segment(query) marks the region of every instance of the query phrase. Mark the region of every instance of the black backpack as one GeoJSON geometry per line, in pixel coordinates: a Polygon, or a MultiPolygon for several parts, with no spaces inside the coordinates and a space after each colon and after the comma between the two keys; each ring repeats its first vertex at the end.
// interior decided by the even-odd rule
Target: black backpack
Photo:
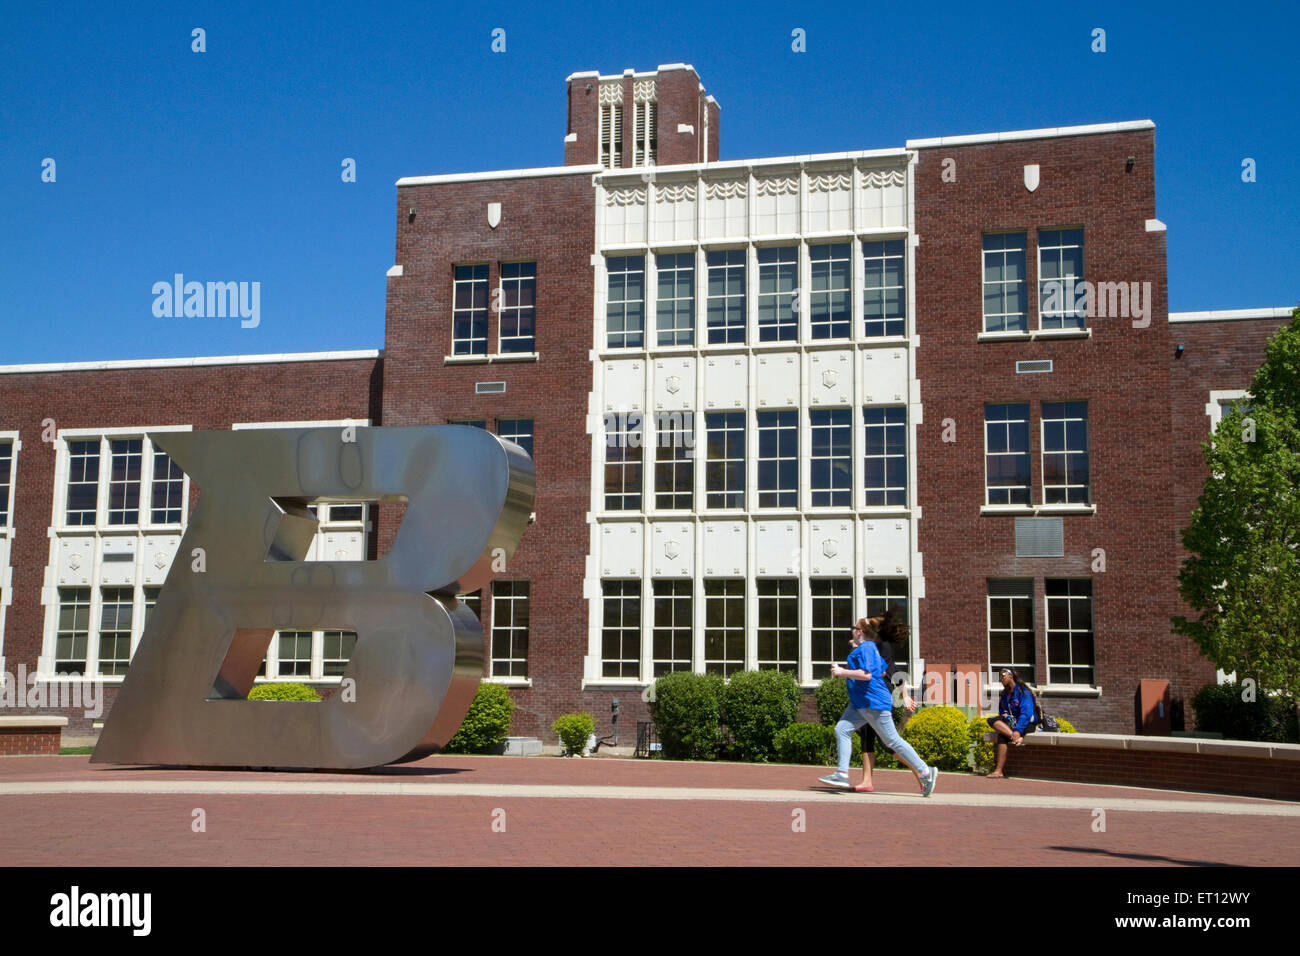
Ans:
{"type": "Polygon", "coordinates": [[[1055,717],[1045,714],[1043,711],[1037,695],[1030,691],[1034,701],[1034,722],[1038,730],[1043,732],[1060,733],[1060,727],[1055,717]]]}

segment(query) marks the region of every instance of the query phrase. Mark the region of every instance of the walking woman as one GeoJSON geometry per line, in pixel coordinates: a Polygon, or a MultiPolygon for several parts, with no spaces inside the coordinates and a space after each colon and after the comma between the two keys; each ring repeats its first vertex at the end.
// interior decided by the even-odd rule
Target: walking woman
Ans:
{"type": "Polygon", "coordinates": [[[1024,736],[1033,732],[1035,725],[1035,699],[1033,694],[1014,669],[1004,668],[999,675],[1003,690],[999,699],[999,712],[997,717],[987,717],[988,723],[1000,735],[995,745],[996,763],[994,771],[988,774],[988,778],[1003,778],[1009,745],[1020,746],[1024,744],[1024,736]]]}
{"type": "MultiPolygon", "coordinates": [[[[867,620],[869,638],[873,640],[886,665],[885,679],[891,690],[895,685],[896,661],[896,650],[905,643],[908,627],[901,622],[895,608],[891,606],[885,614],[872,617],[867,620]]],[[[872,792],[875,760],[875,743],[879,736],[868,722],[858,729],[863,759],[864,775],[862,784],[855,788],[858,792],[872,792]]],[[[901,688],[904,704],[909,714],[916,710],[917,704],[910,694],[910,687],[905,684],[901,688]]],[[[914,768],[910,767],[920,787],[924,792],[924,781],[914,768]]]]}

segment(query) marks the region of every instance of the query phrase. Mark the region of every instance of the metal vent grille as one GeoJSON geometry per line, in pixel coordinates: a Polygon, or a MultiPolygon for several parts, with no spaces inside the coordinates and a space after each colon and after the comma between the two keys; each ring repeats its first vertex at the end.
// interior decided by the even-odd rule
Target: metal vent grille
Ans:
{"type": "Polygon", "coordinates": [[[1063,519],[1059,517],[1053,518],[1015,518],[1016,557],[1063,557],[1063,519]]]}
{"type": "Polygon", "coordinates": [[[1016,370],[1018,374],[1025,373],[1049,373],[1053,371],[1053,360],[1031,360],[1017,361],[1016,366],[1016,370]]]}
{"type": "Polygon", "coordinates": [[[476,382],[475,389],[476,394],[483,394],[504,393],[506,390],[506,383],[503,381],[499,382],[476,382]]]}

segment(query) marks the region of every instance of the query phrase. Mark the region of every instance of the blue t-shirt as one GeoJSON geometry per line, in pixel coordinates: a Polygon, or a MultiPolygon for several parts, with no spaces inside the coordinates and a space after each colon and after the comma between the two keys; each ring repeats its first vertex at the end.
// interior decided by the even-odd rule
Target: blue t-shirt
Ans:
{"type": "Polygon", "coordinates": [[[861,670],[873,675],[870,681],[848,679],[847,684],[850,706],[859,709],[888,710],[892,709],[892,690],[885,676],[887,665],[873,642],[865,641],[851,651],[847,661],[847,668],[851,670],[861,670]]]}

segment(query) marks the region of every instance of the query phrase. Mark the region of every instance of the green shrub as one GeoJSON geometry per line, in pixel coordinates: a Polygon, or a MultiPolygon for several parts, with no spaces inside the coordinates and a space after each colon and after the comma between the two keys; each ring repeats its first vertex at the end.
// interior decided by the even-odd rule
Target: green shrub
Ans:
{"type": "MultiPolygon", "coordinates": [[[[823,724],[805,723],[792,723],[777,733],[772,741],[777,760],[783,763],[806,764],[829,766],[837,763],[838,753],[834,729],[823,724]]],[[[860,742],[855,733],[852,738],[852,753],[851,762],[853,766],[861,766],[861,751],[860,742]]]]}
{"type": "Polygon", "coordinates": [[[830,727],[834,727],[848,705],[848,695],[846,679],[827,677],[821,681],[816,691],[816,702],[821,724],[830,727]]]}
{"type": "Polygon", "coordinates": [[[993,732],[987,720],[987,714],[970,718],[968,727],[969,743],[974,746],[975,765],[974,770],[980,773],[989,773],[995,765],[995,752],[993,742],[983,741],[984,734],[993,732]]]}
{"type": "Polygon", "coordinates": [[[551,730],[559,736],[566,750],[567,755],[582,755],[590,737],[595,731],[595,719],[591,714],[584,712],[563,715],[555,720],[551,730]]]}
{"type": "Polygon", "coordinates": [[[1274,696],[1255,686],[1248,695],[1251,699],[1243,700],[1244,689],[1240,683],[1232,682],[1219,685],[1207,685],[1197,692],[1192,701],[1197,730],[1222,733],[1228,739],[1282,743],[1298,741],[1295,700],[1282,696],[1274,696]]]}
{"type": "Polygon", "coordinates": [[[662,749],[663,756],[669,759],[689,759],[708,760],[715,759],[724,738],[721,717],[724,682],[720,675],[674,671],[655,680],[650,712],[662,749]]]}
{"type": "Polygon", "coordinates": [[[731,752],[741,760],[765,761],[774,756],[774,738],[778,732],[796,721],[801,701],[799,688],[793,674],[772,670],[741,671],[732,676],[726,686],[722,702],[723,721],[731,737],[731,752]]]}
{"type": "Polygon", "coordinates": [[[911,717],[901,734],[914,748],[920,758],[928,764],[936,766],[941,770],[960,771],[968,769],[968,758],[970,738],[970,726],[968,718],[957,707],[943,706],[933,706],[920,709],[911,717]]]}
{"type": "Polygon", "coordinates": [[[296,701],[319,702],[322,698],[314,689],[307,685],[293,682],[269,682],[255,686],[247,695],[247,700],[296,701]]]}
{"type": "Polygon", "coordinates": [[[1075,733],[1076,731],[1075,727],[1064,718],[1060,717],[1056,717],[1061,733],[1075,733]]]}
{"type": "Polygon", "coordinates": [[[501,745],[509,733],[515,705],[505,687],[497,683],[481,682],[477,690],[475,697],[459,729],[443,749],[446,753],[488,753],[501,745]]]}

